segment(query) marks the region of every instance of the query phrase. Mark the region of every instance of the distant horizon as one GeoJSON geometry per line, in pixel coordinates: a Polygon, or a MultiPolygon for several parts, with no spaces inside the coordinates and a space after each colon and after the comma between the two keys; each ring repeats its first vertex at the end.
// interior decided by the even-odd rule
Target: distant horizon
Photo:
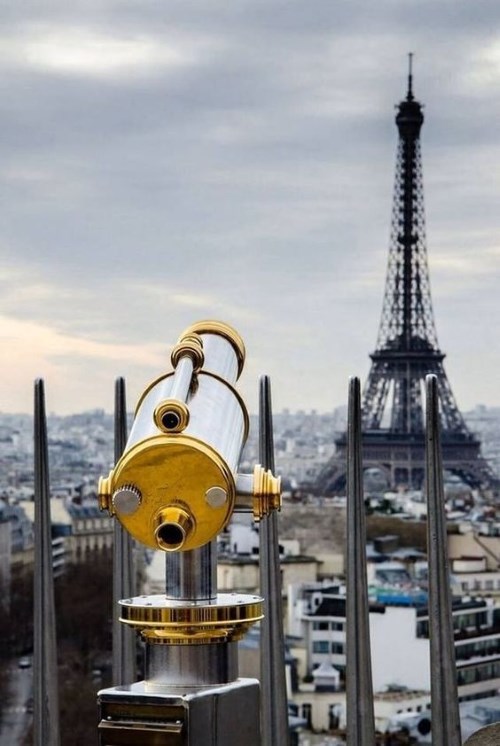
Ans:
{"type": "MultiPolygon", "coordinates": [[[[307,409],[300,408],[293,410],[289,407],[284,407],[278,410],[273,408],[273,416],[287,414],[294,416],[301,414],[309,415],[316,414],[319,416],[327,415],[331,415],[340,410],[347,410],[347,403],[334,406],[331,410],[321,411],[315,408],[307,409]]],[[[103,407],[98,406],[82,410],[67,412],[60,412],[47,410],[47,417],[55,416],[61,418],[102,412],[105,416],[114,416],[113,410],[108,410],[103,407]]],[[[489,410],[500,410],[500,405],[489,405],[482,403],[477,403],[472,407],[467,409],[461,410],[463,416],[473,413],[482,408],[489,410]]],[[[33,416],[33,412],[25,411],[8,411],[0,409],[0,417],[5,416],[21,416],[19,417],[33,416]]],[[[127,406],[127,415],[133,414],[136,408],[127,406]]],[[[248,411],[250,417],[258,417],[258,411],[248,411]]]]}

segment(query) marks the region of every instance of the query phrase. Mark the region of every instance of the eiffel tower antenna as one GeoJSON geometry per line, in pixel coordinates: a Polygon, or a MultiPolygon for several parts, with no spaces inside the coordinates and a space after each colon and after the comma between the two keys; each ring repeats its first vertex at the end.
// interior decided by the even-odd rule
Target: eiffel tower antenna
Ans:
{"type": "MultiPolygon", "coordinates": [[[[474,487],[492,485],[496,479],[480,455],[480,443],[468,429],[454,398],[443,364],[445,355],[439,348],[433,314],[427,257],[420,134],[424,119],[421,103],[415,99],[413,89],[413,53],[409,54],[407,96],[397,107],[398,144],[388,263],[382,312],[375,352],[370,355],[372,364],[363,393],[362,406],[364,468],[377,467],[384,471],[391,486],[422,487],[424,477],[424,395],[426,374],[436,375],[439,394],[444,466],[474,487]]],[[[346,439],[344,434],[337,442],[336,460],[328,465],[320,476],[317,488],[326,493],[342,489],[346,471],[341,465],[345,457],[346,439]]]]}
{"type": "Polygon", "coordinates": [[[412,101],[414,97],[413,96],[413,59],[414,53],[410,52],[408,55],[409,61],[408,84],[407,101],[412,101]]]}

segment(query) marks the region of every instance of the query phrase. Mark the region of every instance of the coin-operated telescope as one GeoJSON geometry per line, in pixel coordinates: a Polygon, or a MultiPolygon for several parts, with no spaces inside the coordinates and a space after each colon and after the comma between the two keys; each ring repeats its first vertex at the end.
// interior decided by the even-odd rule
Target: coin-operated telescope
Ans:
{"type": "Polygon", "coordinates": [[[127,744],[182,746],[255,746],[259,744],[259,686],[256,680],[238,678],[237,642],[251,625],[262,618],[262,598],[234,593],[217,594],[216,539],[236,511],[252,512],[256,521],[280,507],[280,480],[257,464],[252,474],[239,474],[238,464],[248,433],[248,416],[244,402],[234,387],[245,363],[244,343],[234,329],[218,321],[202,321],[186,329],[171,353],[173,371],[152,382],[141,396],[125,451],[109,475],[99,481],[100,508],[109,511],[136,540],[149,547],[166,552],[166,593],[121,600],[120,621],[139,630],[145,642],[145,681],[99,691],[99,743],[103,746],[119,746],[127,744]]]}

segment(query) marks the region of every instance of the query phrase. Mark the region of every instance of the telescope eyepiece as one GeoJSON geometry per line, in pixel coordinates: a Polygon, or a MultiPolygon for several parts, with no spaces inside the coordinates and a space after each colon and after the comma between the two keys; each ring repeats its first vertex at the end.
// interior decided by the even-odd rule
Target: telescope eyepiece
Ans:
{"type": "Polygon", "coordinates": [[[161,420],[165,430],[174,430],[178,428],[180,423],[180,419],[179,415],[175,412],[171,411],[166,411],[162,416],[161,420]]]}
{"type": "Polygon", "coordinates": [[[162,547],[167,548],[167,547],[171,550],[179,549],[185,541],[185,532],[180,525],[173,523],[165,523],[160,526],[157,532],[157,536],[158,542],[162,547]]]}
{"type": "Polygon", "coordinates": [[[157,406],[154,412],[154,421],[157,427],[163,432],[169,434],[179,433],[185,430],[189,422],[190,417],[188,408],[184,402],[174,399],[165,399],[157,406]]]}
{"type": "Polygon", "coordinates": [[[155,531],[155,537],[159,548],[168,552],[178,551],[182,548],[192,532],[194,528],[194,521],[191,515],[186,510],[179,506],[170,506],[159,512],[157,519],[157,527],[155,531]]]}

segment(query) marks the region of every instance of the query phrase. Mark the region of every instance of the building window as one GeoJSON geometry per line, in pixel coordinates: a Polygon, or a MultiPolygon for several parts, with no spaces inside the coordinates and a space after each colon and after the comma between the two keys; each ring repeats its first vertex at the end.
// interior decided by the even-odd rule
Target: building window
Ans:
{"type": "Polygon", "coordinates": [[[418,621],[417,623],[416,630],[417,638],[423,638],[427,639],[429,635],[429,623],[426,619],[426,621],[418,621]]]}
{"type": "Polygon", "coordinates": [[[310,730],[312,727],[312,705],[309,703],[303,703],[302,708],[302,716],[307,722],[307,726],[310,730]]]}
{"type": "Polygon", "coordinates": [[[329,725],[329,730],[335,730],[339,728],[340,721],[339,712],[339,705],[329,705],[328,711],[329,725]]]}
{"type": "Polygon", "coordinates": [[[457,676],[457,683],[460,685],[470,684],[500,677],[500,662],[495,662],[493,663],[485,664],[459,669],[457,676]]]}
{"type": "Polygon", "coordinates": [[[332,654],[339,655],[343,655],[344,653],[344,646],[342,643],[334,642],[332,644],[331,650],[332,654]]]}
{"type": "Polygon", "coordinates": [[[481,611],[475,613],[473,612],[460,614],[454,617],[454,628],[457,629],[464,630],[465,629],[478,627],[480,624],[484,624],[486,620],[485,617],[485,613],[481,611]]]}
{"type": "Polygon", "coordinates": [[[313,644],[313,653],[322,654],[327,654],[329,651],[329,644],[327,640],[322,640],[324,641],[314,641],[313,644]]]}
{"type": "Polygon", "coordinates": [[[313,630],[319,630],[326,631],[329,629],[329,625],[327,621],[323,621],[319,622],[313,622],[313,630]]]}

